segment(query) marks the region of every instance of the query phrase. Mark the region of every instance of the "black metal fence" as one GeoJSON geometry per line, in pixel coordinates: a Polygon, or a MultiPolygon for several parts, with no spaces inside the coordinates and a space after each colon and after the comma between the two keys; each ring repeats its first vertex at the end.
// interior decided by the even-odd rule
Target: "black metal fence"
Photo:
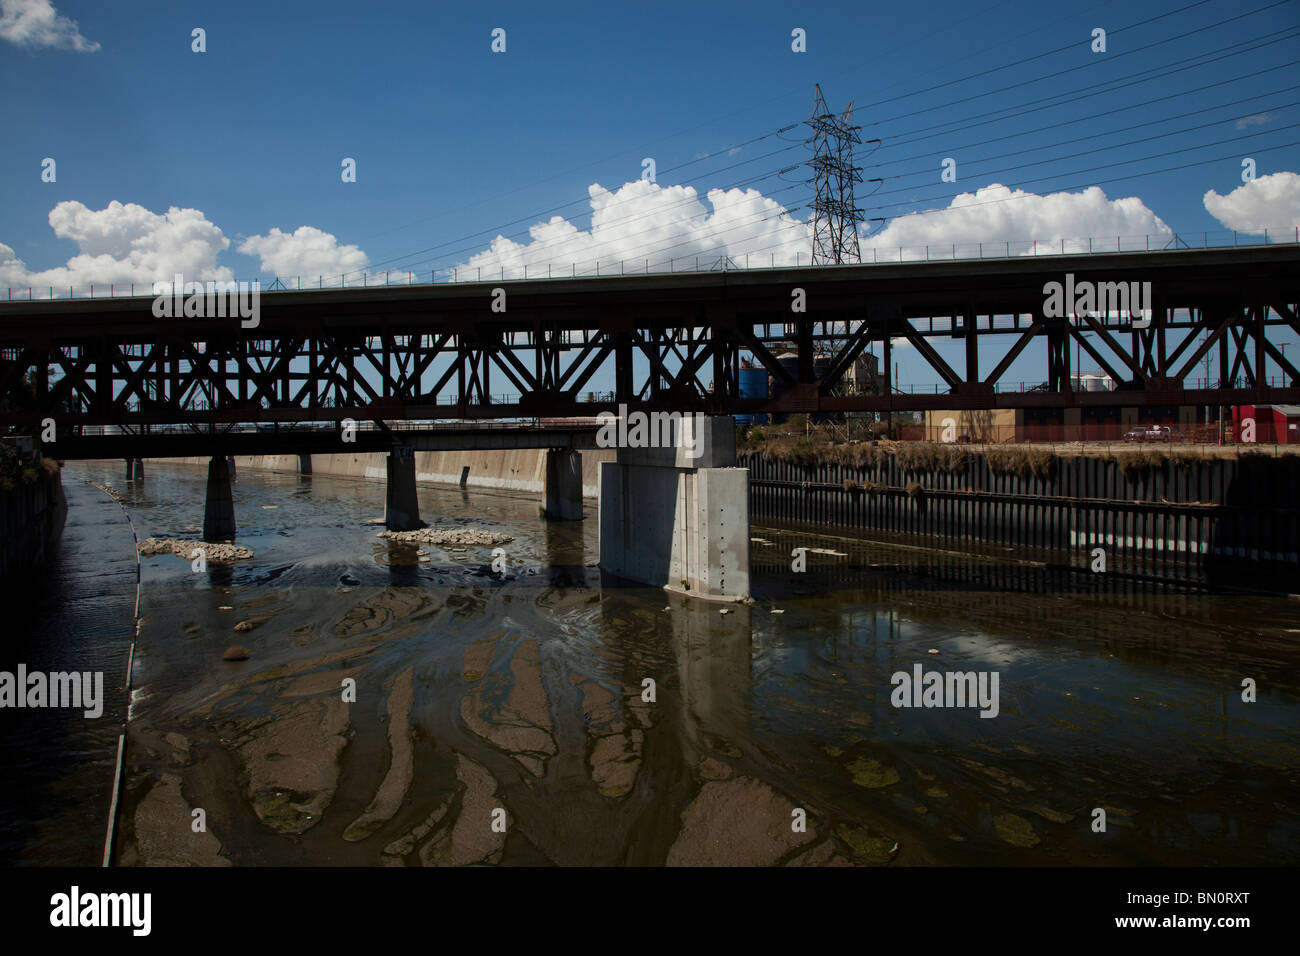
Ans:
{"type": "Polygon", "coordinates": [[[1137,464],[1096,457],[1055,457],[1032,473],[996,470],[983,454],[969,453],[959,463],[915,469],[886,453],[873,465],[824,464],[802,465],[742,454],[739,464],[750,469],[750,518],[806,524],[825,528],[925,537],[955,547],[964,542],[1072,552],[1071,563],[1087,566],[1101,547],[1108,568],[1181,577],[1180,571],[1270,566],[1293,577],[1291,590],[1300,591],[1300,457],[1245,456],[1229,459],[1167,460],[1137,464]]]}

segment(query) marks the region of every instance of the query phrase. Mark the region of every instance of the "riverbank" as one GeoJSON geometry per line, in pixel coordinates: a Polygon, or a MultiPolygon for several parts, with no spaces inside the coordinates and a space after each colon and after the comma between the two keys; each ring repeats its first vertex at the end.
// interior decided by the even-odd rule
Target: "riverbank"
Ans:
{"type": "Polygon", "coordinates": [[[17,479],[0,478],[0,585],[6,585],[26,578],[46,564],[59,543],[66,523],[68,508],[58,464],[51,459],[42,459],[41,463],[29,465],[21,470],[17,479]]]}
{"type": "MultiPolygon", "coordinates": [[[[515,492],[542,493],[544,483],[546,454],[544,449],[512,449],[432,452],[415,452],[416,481],[420,484],[450,485],[515,492]]],[[[310,455],[311,474],[386,480],[386,453],[335,453],[310,455]]],[[[243,469],[284,474],[305,474],[298,455],[235,456],[236,470],[243,469]]],[[[599,495],[599,467],[601,462],[614,460],[614,450],[581,450],[583,498],[596,499],[599,495]]],[[[186,464],[206,467],[210,459],[201,457],[145,460],[157,464],[186,464]]]]}
{"type": "Polygon", "coordinates": [[[1300,567],[1300,514],[1295,505],[1295,489],[1300,481],[1300,457],[1246,454],[1233,458],[1171,456],[1162,451],[1137,449],[1118,457],[1058,456],[1050,450],[1017,447],[981,448],[935,443],[884,443],[849,446],[778,447],[740,453],[739,464],[750,470],[750,515],[753,522],[772,521],[858,533],[907,534],[948,547],[1005,545],[1024,555],[1046,551],[1068,556],[1069,565],[1091,572],[1238,585],[1293,592],[1300,567]]]}

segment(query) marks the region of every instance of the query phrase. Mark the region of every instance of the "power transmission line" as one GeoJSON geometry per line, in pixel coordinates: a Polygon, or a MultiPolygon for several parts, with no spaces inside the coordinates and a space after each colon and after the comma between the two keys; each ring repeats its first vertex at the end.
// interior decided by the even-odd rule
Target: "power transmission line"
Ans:
{"type": "MultiPolygon", "coordinates": [[[[1237,121],[1235,117],[1224,119],[1130,140],[1106,148],[1121,149],[1143,143],[1192,132],[1237,121]]],[[[1051,157],[989,171],[975,173],[981,177],[999,175],[1018,170],[1060,162],[1070,157],[1051,157]]],[[[1006,157],[1023,155],[1023,151],[1014,151],[967,162],[967,167],[1006,157]]],[[[883,178],[889,180],[901,180],[920,175],[933,175],[932,169],[883,178]]],[[[1293,101],[1268,107],[1266,111],[1281,110],[1300,105],[1300,101],[1293,101]]],[[[916,187],[904,187],[896,189],[885,190],[872,195],[888,195],[909,191],[916,187]]],[[[1114,130],[1093,135],[1092,139],[1103,139],[1126,130],[1114,130]]],[[[1209,145],[1216,145],[1232,140],[1223,140],[1209,145]]],[[[1140,124],[1126,129],[1142,128],[1140,124]]],[[[1072,148],[1071,144],[1065,144],[1065,148],[1072,148]]],[[[1285,129],[1289,127],[1278,127],[1275,129],[1285,129]]],[[[1262,133],[1273,132],[1264,129],[1262,133]]],[[[1197,113],[1206,111],[1193,111],[1197,113]]]]}
{"type": "MultiPolygon", "coordinates": [[[[1231,53],[1224,53],[1205,60],[1206,54],[1198,54],[1192,57],[1178,59],[1163,65],[1146,69],[1121,77],[1110,79],[1076,91],[1068,91],[966,117],[961,120],[945,122],[912,130],[898,137],[891,137],[883,148],[889,148],[996,123],[1048,109],[1055,109],[1068,103],[1116,92],[1125,87],[1119,86],[1109,90],[1101,88],[1132,81],[1131,86],[1163,78],[1256,50],[1296,37],[1295,28],[1288,27],[1275,33],[1286,34],[1231,53]],[[1202,60],[1162,73],[1155,72],[1186,61],[1187,60],[1202,60]],[[1000,117],[995,115],[1011,109],[1018,109],[1023,106],[1033,106],[1018,113],[1000,117]],[[982,121],[944,130],[955,122],[962,122],[967,119],[978,119],[982,121]],[[927,136],[912,135],[931,130],[940,130],[927,136]],[[1046,104],[1037,107],[1033,104],[1046,104]]],[[[1284,63],[1235,78],[1217,82],[1201,89],[1206,89],[1280,69],[1294,67],[1295,63],[1284,63]]],[[[1158,102],[1163,99],[1187,95],[1187,90],[1146,102],[1158,102]]],[[[1257,38],[1232,44],[1229,48],[1255,42],[1257,38]]]]}
{"type": "MultiPolygon", "coordinates": [[[[1210,148],[1210,147],[1238,141],[1246,137],[1236,137],[1216,141],[1191,147],[1181,148],[1164,152],[1103,165],[1086,167],[1084,169],[1076,170],[1020,181],[1019,186],[1050,181],[1066,176],[1104,170],[1179,154],[1184,154],[1210,148]]],[[[907,200],[899,202],[882,204],[884,208],[907,205],[920,202],[928,202],[941,201],[952,197],[940,195],[907,200]]],[[[1267,131],[1270,134],[1300,127],[1300,123],[1280,127],[1267,131]]],[[[997,170],[984,174],[986,177],[1010,170],[997,170]]],[[[906,189],[887,191],[891,193],[909,191],[906,189]]],[[[1254,151],[1263,151],[1257,146],[1254,151]]],[[[1039,165],[1030,163],[1026,165],[1039,165]]],[[[1060,192],[1069,190],[1056,190],[1060,192]]],[[[1060,160],[1051,160],[1055,162],[1060,160]]]]}

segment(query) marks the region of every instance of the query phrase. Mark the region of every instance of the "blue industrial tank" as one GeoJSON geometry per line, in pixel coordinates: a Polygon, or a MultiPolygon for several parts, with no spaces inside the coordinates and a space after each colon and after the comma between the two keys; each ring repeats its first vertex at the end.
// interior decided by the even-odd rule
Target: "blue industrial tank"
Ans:
{"type": "MultiPolygon", "coordinates": [[[[742,368],[738,370],[738,386],[739,396],[743,399],[768,398],[768,373],[766,368],[742,368]]],[[[734,416],[737,423],[744,424],[767,424],[767,414],[741,414],[734,416]]]]}

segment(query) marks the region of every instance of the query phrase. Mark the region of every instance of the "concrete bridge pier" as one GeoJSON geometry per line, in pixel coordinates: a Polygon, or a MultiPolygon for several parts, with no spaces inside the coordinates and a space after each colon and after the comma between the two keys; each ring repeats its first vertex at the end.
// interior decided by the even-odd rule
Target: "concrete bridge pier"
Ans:
{"type": "Polygon", "coordinates": [[[601,569],[616,576],[707,599],[737,600],[749,597],[749,470],[735,467],[734,421],[728,416],[695,417],[694,440],[674,438],[675,444],[686,447],[619,449],[616,461],[601,464],[599,511],[599,561],[601,569]]]}
{"type": "Polygon", "coordinates": [[[298,473],[301,475],[312,475],[312,456],[309,454],[300,454],[298,457],[298,465],[299,469],[298,473]]]}
{"type": "Polygon", "coordinates": [[[583,519],[582,472],[581,455],[576,449],[549,449],[546,453],[543,486],[543,500],[539,510],[544,518],[556,520],[579,520],[583,519]]]}
{"type": "Polygon", "coordinates": [[[401,531],[414,530],[425,526],[419,515],[414,453],[412,447],[399,445],[394,447],[387,457],[387,475],[385,524],[388,530],[401,531]]]}
{"type": "Polygon", "coordinates": [[[231,468],[229,459],[221,456],[212,456],[209,465],[203,531],[203,540],[207,542],[229,541],[235,538],[236,526],[231,485],[231,468]]]}
{"type": "Polygon", "coordinates": [[[125,479],[127,482],[134,480],[135,474],[135,459],[127,458],[125,461],[125,479]]]}

